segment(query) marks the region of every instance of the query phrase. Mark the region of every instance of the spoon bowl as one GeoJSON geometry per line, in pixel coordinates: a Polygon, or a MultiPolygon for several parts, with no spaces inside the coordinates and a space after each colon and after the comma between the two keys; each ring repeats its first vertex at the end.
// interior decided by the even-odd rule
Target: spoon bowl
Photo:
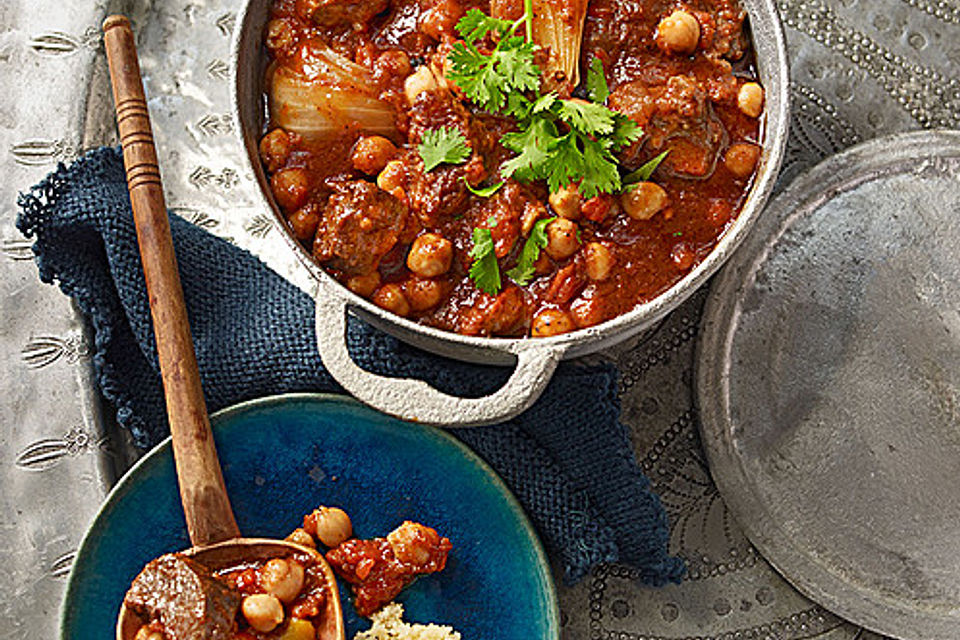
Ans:
{"type": "MultiPolygon", "coordinates": [[[[103,31],[128,186],[152,318],[171,434],[180,495],[192,548],[182,553],[214,571],[257,561],[306,553],[315,559],[322,572],[327,595],[315,640],[344,640],[343,616],[335,577],[329,565],[318,551],[286,541],[241,537],[225,487],[208,416],[179,277],[153,137],[131,25],[125,16],[113,15],[104,20],[103,31]]],[[[116,640],[134,640],[146,621],[121,605],[116,628],[116,640]]]]}
{"type": "MultiPolygon", "coordinates": [[[[286,541],[258,538],[239,538],[201,547],[195,547],[182,552],[186,556],[191,558],[215,572],[234,567],[245,562],[259,562],[277,558],[287,558],[296,554],[305,554],[311,556],[321,570],[328,587],[320,624],[316,629],[316,640],[344,640],[345,633],[339,595],[333,570],[318,550],[286,541]]],[[[116,626],[116,640],[134,640],[138,631],[146,621],[122,604],[116,626]]]]}

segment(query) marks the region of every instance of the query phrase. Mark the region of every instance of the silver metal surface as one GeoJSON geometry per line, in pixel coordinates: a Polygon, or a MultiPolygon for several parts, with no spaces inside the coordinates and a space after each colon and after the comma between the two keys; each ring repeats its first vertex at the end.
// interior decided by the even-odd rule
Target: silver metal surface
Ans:
{"type": "Polygon", "coordinates": [[[960,132],[924,132],[874,140],[827,159],[776,198],[756,230],[714,284],[705,311],[697,381],[704,440],[713,476],[738,522],[763,555],[804,593],[836,612],[877,631],[912,640],[955,639],[960,636],[960,396],[960,132]]]}
{"type": "MultiPolygon", "coordinates": [[[[168,203],[176,213],[250,251],[308,293],[316,286],[271,222],[272,213],[257,204],[257,188],[243,169],[242,151],[233,136],[229,77],[230,37],[241,7],[237,0],[100,0],[80,2],[10,0],[0,3],[0,164],[4,176],[0,212],[0,426],[0,594],[0,639],[48,640],[57,636],[58,609],[73,551],[129,451],[110,431],[109,412],[91,412],[90,357],[72,349],[62,350],[79,325],[69,304],[56,288],[38,282],[27,244],[14,228],[16,194],[63,162],[96,145],[115,143],[112,104],[98,29],[107,12],[126,11],[135,23],[168,203]],[[49,456],[26,456],[34,464],[17,463],[23,453],[42,451],[50,442],[49,456]],[[49,337],[54,348],[35,349],[34,339],[49,337]]],[[[681,586],[647,589],[627,567],[606,566],[575,586],[560,586],[564,640],[696,640],[877,640],[877,636],[847,622],[800,595],[756,552],[741,532],[709,476],[699,440],[692,388],[693,344],[705,295],[701,289],[646,335],[600,354],[621,367],[623,419],[631,429],[635,450],[674,523],[670,549],[686,558],[691,571],[681,586]]],[[[836,151],[885,133],[932,126],[939,120],[960,129],[960,109],[950,109],[960,74],[960,0],[779,0],[778,7],[785,24],[790,62],[791,132],[780,185],[836,151]]]]}
{"type": "MultiPolygon", "coordinates": [[[[570,358],[592,354],[627,340],[657,323],[701,286],[723,263],[748,234],[772,191],[784,156],[789,122],[788,71],[785,39],[773,0],[741,0],[748,12],[760,78],[764,87],[763,146],[756,177],[741,211],[709,256],[663,294],[627,313],[593,327],[534,341],[528,338],[512,339],[468,336],[429,327],[390,313],[348,290],[327,274],[291,234],[273,195],[258,152],[258,143],[263,131],[263,49],[262,40],[271,0],[246,0],[234,38],[234,106],[239,136],[245,152],[246,170],[260,187],[257,194],[263,208],[272,210],[274,222],[307,272],[317,283],[318,302],[331,297],[378,328],[419,347],[449,357],[491,364],[517,364],[517,372],[497,394],[479,399],[455,402],[463,411],[463,425],[492,424],[513,416],[537,399],[559,358],[570,358]]],[[[321,352],[331,374],[347,389],[378,410],[407,419],[456,426],[456,414],[450,413],[452,397],[406,380],[375,376],[350,362],[345,347],[321,352]]],[[[338,322],[317,322],[318,345],[346,340],[338,322]]]]}

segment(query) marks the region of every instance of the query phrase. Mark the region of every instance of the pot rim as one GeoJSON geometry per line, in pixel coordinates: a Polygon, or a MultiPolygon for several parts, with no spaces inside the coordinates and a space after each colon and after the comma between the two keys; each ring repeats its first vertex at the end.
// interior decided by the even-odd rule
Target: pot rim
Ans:
{"type": "Polygon", "coordinates": [[[251,28],[251,6],[259,0],[245,0],[231,42],[231,75],[232,109],[236,132],[243,148],[244,166],[252,174],[257,185],[255,203],[270,210],[273,223],[278,227],[285,241],[317,284],[317,296],[334,296],[390,333],[402,333],[405,339],[425,338],[417,344],[430,349],[433,340],[459,348],[443,354],[468,361],[468,352],[493,351],[513,354],[533,347],[532,342],[552,351],[563,350],[565,358],[589,354],[632,337],[660,320],[684,301],[720,268],[741,243],[764,208],[774,188],[784,156],[789,128],[789,71],[785,35],[774,0],[740,0],[747,14],[753,48],[764,93],[760,166],[739,213],[704,260],[658,296],[600,324],[555,336],[533,338],[529,336],[514,338],[471,336],[427,326],[387,311],[351,291],[326,272],[291,234],[279,209],[266,187],[256,145],[251,149],[244,135],[239,64],[245,34],[251,28]]]}

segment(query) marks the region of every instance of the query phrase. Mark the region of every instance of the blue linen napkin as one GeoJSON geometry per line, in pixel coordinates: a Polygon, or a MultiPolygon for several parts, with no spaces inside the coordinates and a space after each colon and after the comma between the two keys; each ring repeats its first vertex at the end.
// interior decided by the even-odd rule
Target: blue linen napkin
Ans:
{"type": "MultiPolygon", "coordinates": [[[[566,580],[575,582],[597,563],[620,562],[637,568],[644,583],[657,586],[680,580],[685,570],[681,560],[667,555],[668,527],[665,512],[636,463],[625,427],[620,423],[615,367],[562,363],[540,400],[522,415],[501,425],[452,432],[496,469],[523,505],[552,556],[562,562],[566,580]]],[[[120,150],[101,147],[68,167],[62,166],[19,199],[18,229],[32,239],[41,280],[58,284],[64,293],[75,298],[95,330],[94,366],[102,393],[116,408],[119,425],[130,430],[138,446],[149,448],[168,433],[152,328],[120,150]]],[[[171,226],[206,399],[211,412],[251,398],[293,391],[344,392],[325,370],[317,353],[311,298],[246,252],[171,214],[171,226]]],[[[426,379],[442,391],[475,397],[501,386],[510,372],[505,368],[465,364],[422,352],[354,319],[349,329],[348,344],[356,362],[379,374],[426,379]]]]}

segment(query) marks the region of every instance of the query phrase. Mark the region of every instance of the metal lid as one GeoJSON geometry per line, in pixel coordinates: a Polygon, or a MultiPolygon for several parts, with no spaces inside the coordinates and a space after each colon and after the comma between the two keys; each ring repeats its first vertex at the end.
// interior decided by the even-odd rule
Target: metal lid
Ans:
{"type": "Polygon", "coordinates": [[[795,587],[834,612],[881,633],[913,640],[960,637],[960,132],[910,133],[872,141],[826,160],[799,179],[770,205],[755,229],[715,281],[704,317],[696,379],[703,434],[711,470],[721,494],[755,546],[795,587]]]}

